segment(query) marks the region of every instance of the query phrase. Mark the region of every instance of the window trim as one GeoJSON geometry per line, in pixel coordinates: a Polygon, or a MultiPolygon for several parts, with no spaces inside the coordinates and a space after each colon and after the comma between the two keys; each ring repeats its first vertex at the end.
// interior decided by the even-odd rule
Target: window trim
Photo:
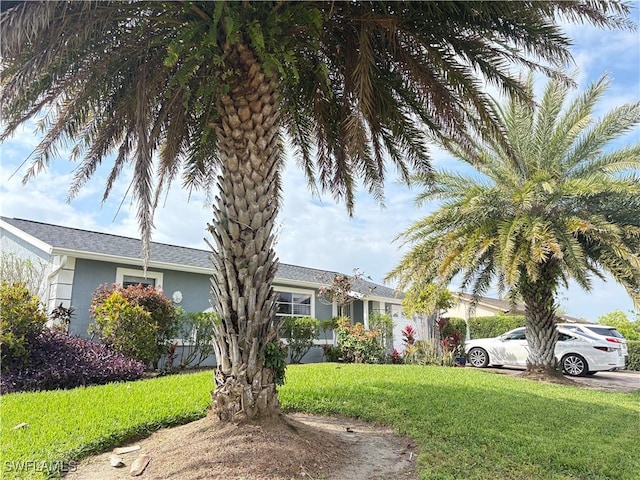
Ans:
{"type": "Polygon", "coordinates": [[[154,288],[158,290],[162,290],[163,282],[163,278],[164,274],[160,272],[147,271],[146,273],[142,270],[133,269],[127,268],[117,267],[116,272],[116,284],[123,285],[124,276],[131,276],[142,277],[148,279],[155,279],[155,284],[154,288]]]}
{"type": "MultiPolygon", "coordinates": [[[[294,287],[282,286],[274,286],[273,288],[275,293],[284,293],[301,294],[305,294],[310,296],[310,312],[309,316],[312,318],[316,318],[315,305],[315,291],[310,289],[303,289],[294,287]]],[[[301,315],[290,315],[279,315],[285,317],[290,317],[299,316],[301,315]]]]}

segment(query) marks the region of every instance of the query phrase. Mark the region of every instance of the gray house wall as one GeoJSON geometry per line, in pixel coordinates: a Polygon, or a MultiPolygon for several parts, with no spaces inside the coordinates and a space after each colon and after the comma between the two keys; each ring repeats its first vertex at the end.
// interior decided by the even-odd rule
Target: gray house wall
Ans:
{"type": "Polygon", "coordinates": [[[69,328],[70,334],[86,337],[88,336],[87,330],[90,322],[90,305],[93,293],[99,285],[106,284],[112,284],[115,280],[115,266],[107,263],[81,259],[76,259],[72,291],[71,302],[71,306],[74,310],[73,316],[69,328]]]}
{"type": "MultiPolygon", "coordinates": [[[[77,335],[87,336],[87,328],[91,322],[90,315],[90,305],[93,293],[101,285],[106,284],[110,285],[116,282],[117,268],[139,268],[124,264],[118,264],[77,258],[73,285],[72,306],[75,310],[70,332],[77,335]]],[[[157,269],[149,269],[149,272],[158,272],[163,274],[163,283],[162,287],[164,294],[170,298],[173,292],[179,291],[184,295],[180,305],[186,312],[197,312],[204,311],[210,307],[209,300],[210,283],[207,275],[169,270],[157,269]]]]}

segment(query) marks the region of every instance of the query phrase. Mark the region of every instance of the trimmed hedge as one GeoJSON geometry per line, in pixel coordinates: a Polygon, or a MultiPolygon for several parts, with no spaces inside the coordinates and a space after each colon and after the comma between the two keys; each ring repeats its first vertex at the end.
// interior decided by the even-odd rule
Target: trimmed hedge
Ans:
{"type": "Polygon", "coordinates": [[[145,367],[143,363],[129,358],[104,345],[95,343],[83,338],[70,336],[62,332],[46,329],[29,345],[29,357],[24,363],[11,365],[7,374],[3,374],[0,381],[0,390],[2,394],[20,391],[31,391],[75,388],[81,386],[104,384],[111,382],[135,380],[142,377],[145,367]]]}
{"type": "Polygon", "coordinates": [[[501,316],[495,315],[497,316],[476,317],[468,319],[471,339],[484,338],[489,338],[498,336],[508,331],[516,328],[525,326],[525,319],[524,315],[507,315],[501,316]]]}
{"type": "Polygon", "coordinates": [[[448,317],[448,324],[445,332],[444,333],[445,336],[451,335],[454,331],[460,334],[462,339],[464,339],[466,335],[466,323],[464,318],[458,317],[448,317]]]}
{"type": "Polygon", "coordinates": [[[627,343],[628,349],[628,353],[629,357],[628,362],[626,368],[628,370],[640,371],[640,341],[628,341],[627,343]]]}

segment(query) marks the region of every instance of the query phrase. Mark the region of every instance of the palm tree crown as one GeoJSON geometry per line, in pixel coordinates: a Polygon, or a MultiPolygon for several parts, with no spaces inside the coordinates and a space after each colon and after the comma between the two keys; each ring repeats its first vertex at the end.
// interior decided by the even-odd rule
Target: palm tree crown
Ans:
{"type": "Polygon", "coordinates": [[[495,114],[483,87],[487,81],[510,93],[524,95],[523,86],[508,69],[513,62],[555,75],[559,73],[543,63],[568,60],[570,42],[555,23],[555,15],[611,27],[628,27],[628,7],[618,1],[596,6],[586,2],[542,1],[525,6],[506,2],[471,3],[467,2],[76,2],[53,1],[47,2],[5,2],[0,27],[2,50],[2,92],[0,99],[5,126],[0,141],[11,135],[23,122],[48,111],[39,123],[46,134],[35,153],[25,180],[45,168],[61,146],[73,142],[73,156],[81,162],[69,192],[72,198],[109,154],[117,154],[103,195],[107,197],[120,173],[129,163],[135,170],[133,191],[144,241],[150,237],[153,209],[162,190],[183,171],[187,187],[212,186],[221,160],[216,126],[220,113],[219,98],[229,90],[234,71],[230,46],[239,43],[249,46],[266,72],[276,79],[281,121],[312,187],[327,189],[353,209],[355,182],[361,177],[369,190],[381,198],[384,178],[384,159],[389,158],[404,178],[415,168],[429,171],[424,132],[466,139],[464,124],[491,126],[495,114]],[[159,160],[154,174],[152,159],[156,153],[159,160]]]}
{"type": "Polygon", "coordinates": [[[462,148],[454,141],[444,144],[454,155],[476,168],[476,174],[438,173],[436,186],[428,186],[418,201],[437,199],[442,201],[437,210],[405,231],[401,237],[413,246],[388,278],[397,279],[402,287],[414,281],[438,281],[445,284],[460,276],[463,288],[472,287],[474,295],[480,295],[496,281],[500,289],[525,300],[528,327],[536,318],[553,321],[556,288],[571,279],[589,291],[593,275],[602,278],[608,273],[625,287],[636,303],[640,303],[640,218],[637,207],[640,195],[640,144],[617,146],[610,144],[640,123],[640,103],[620,106],[596,121],[593,117],[594,107],[609,84],[603,76],[574,100],[567,103],[568,89],[561,81],[550,81],[538,106],[515,99],[500,109],[499,120],[510,148],[504,148],[503,138],[488,138],[483,142],[476,142],[472,149],[462,148]]]}

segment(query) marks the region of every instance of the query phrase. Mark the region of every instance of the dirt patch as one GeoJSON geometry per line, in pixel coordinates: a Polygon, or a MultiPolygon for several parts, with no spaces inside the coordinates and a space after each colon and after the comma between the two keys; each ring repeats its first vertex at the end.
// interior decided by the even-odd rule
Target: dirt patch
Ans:
{"type": "Polygon", "coordinates": [[[125,466],[120,468],[110,467],[110,452],[95,456],[80,462],[76,471],[65,476],[66,480],[107,480],[130,479],[129,467],[134,460],[145,453],[151,456],[151,461],[139,478],[147,480],[181,479],[270,480],[313,479],[332,480],[412,480],[417,478],[415,466],[416,446],[412,441],[394,434],[389,428],[342,417],[326,417],[296,413],[254,424],[228,425],[209,417],[181,426],[156,432],[148,438],[135,443],[140,446],[140,450],[119,456],[124,460],[125,466]]]}

